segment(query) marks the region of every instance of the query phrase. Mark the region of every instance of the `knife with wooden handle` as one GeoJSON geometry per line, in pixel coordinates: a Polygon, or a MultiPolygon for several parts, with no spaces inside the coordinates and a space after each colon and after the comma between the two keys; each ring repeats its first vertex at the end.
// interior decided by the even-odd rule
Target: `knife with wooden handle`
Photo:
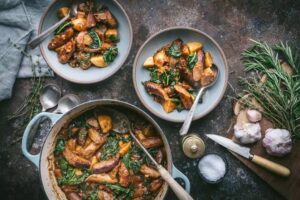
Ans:
{"type": "Polygon", "coordinates": [[[250,152],[250,148],[242,146],[225,137],[220,136],[218,135],[210,134],[206,134],[207,137],[231,151],[246,158],[256,164],[274,173],[283,177],[288,177],[290,174],[290,170],[284,166],[271,161],[257,155],[252,155],[250,152]]]}

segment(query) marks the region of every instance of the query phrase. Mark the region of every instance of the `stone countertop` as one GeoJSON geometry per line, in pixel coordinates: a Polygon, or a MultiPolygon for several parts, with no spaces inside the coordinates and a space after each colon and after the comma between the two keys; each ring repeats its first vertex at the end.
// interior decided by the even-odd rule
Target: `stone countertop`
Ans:
{"type": "MultiPolygon", "coordinates": [[[[245,76],[239,55],[242,51],[250,45],[249,39],[263,40],[271,44],[281,41],[287,41],[299,48],[300,36],[300,1],[281,1],[277,0],[251,1],[227,0],[222,1],[178,0],[145,0],[141,1],[135,0],[120,1],[132,21],[134,38],[131,52],[124,66],[111,78],[100,83],[89,85],[79,85],[65,81],[58,77],[47,79],[46,83],[57,83],[63,90],[63,94],[74,93],[80,97],[82,102],[94,99],[117,99],[131,103],[147,111],[155,119],[165,132],[171,146],[174,164],[190,179],[192,187],[191,194],[195,199],[282,199],[279,194],[272,190],[269,186],[223,148],[204,138],[203,134],[208,133],[226,134],[232,114],[232,101],[229,97],[242,90],[238,84],[238,76],[245,76]],[[180,147],[178,131],[181,125],[164,121],[154,116],[142,105],[134,91],[132,80],[132,66],[135,55],[142,44],[149,36],[161,30],[172,26],[187,26],[196,28],[209,34],[218,42],[223,49],[228,60],[230,84],[222,101],[212,112],[202,119],[193,122],[190,131],[200,134],[207,146],[206,153],[218,153],[228,161],[228,172],[223,181],[217,185],[210,185],[201,180],[196,171],[198,160],[189,160],[183,154],[180,147]]],[[[37,169],[22,155],[20,147],[20,139],[22,132],[17,122],[7,122],[6,116],[15,111],[17,106],[21,104],[31,87],[30,80],[23,79],[16,82],[14,89],[14,94],[11,99],[0,102],[0,192],[1,199],[46,199],[42,190],[37,169]]],[[[170,191],[166,199],[176,199],[170,191]]]]}

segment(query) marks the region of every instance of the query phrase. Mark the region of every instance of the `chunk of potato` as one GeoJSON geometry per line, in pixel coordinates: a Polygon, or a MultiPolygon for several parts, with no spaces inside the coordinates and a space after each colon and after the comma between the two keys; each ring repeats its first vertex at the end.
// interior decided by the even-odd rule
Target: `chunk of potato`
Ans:
{"type": "Polygon", "coordinates": [[[136,130],[138,131],[135,131],[137,138],[140,140],[146,139],[146,138],[142,131],[140,130],[136,130]]]}
{"type": "Polygon", "coordinates": [[[154,60],[152,56],[150,57],[148,57],[144,63],[144,67],[149,68],[154,66],[154,60]]]}
{"type": "Polygon", "coordinates": [[[187,44],[187,45],[189,49],[190,53],[193,53],[201,49],[202,49],[203,46],[202,43],[198,42],[190,42],[188,43],[187,44]]]}
{"type": "Polygon", "coordinates": [[[156,53],[155,54],[153,57],[154,63],[157,67],[162,67],[167,59],[167,57],[164,50],[162,50],[156,53]]]}
{"type": "Polygon", "coordinates": [[[93,62],[91,63],[98,67],[106,67],[107,65],[107,64],[104,59],[103,56],[102,56],[98,55],[100,56],[95,56],[91,57],[90,61],[93,62]]]}
{"type": "Polygon", "coordinates": [[[208,85],[214,81],[216,75],[214,71],[211,70],[211,68],[208,68],[204,69],[204,70],[201,77],[201,86],[203,86],[208,85]]]}
{"type": "Polygon", "coordinates": [[[112,41],[112,42],[118,40],[118,33],[117,29],[107,29],[106,33],[105,31],[105,36],[107,40],[112,41]]]}
{"type": "Polygon", "coordinates": [[[67,7],[61,7],[58,11],[58,17],[61,18],[65,18],[63,17],[67,16],[70,11],[71,10],[67,7]]]}
{"type": "Polygon", "coordinates": [[[205,67],[212,67],[213,63],[213,59],[211,53],[209,52],[205,52],[205,56],[204,63],[205,67]]]}
{"type": "Polygon", "coordinates": [[[131,146],[131,142],[126,142],[128,143],[122,143],[124,144],[120,145],[119,155],[122,156],[124,156],[129,150],[131,146]]]}
{"type": "Polygon", "coordinates": [[[92,44],[93,40],[90,36],[89,34],[85,34],[83,38],[83,44],[87,45],[88,46],[92,44]]]}
{"type": "Polygon", "coordinates": [[[188,46],[184,44],[182,47],[182,55],[187,56],[190,54],[190,51],[188,46]]]}
{"type": "Polygon", "coordinates": [[[163,110],[164,108],[165,112],[169,113],[173,111],[176,107],[176,104],[170,100],[166,100],[168,101],[164,101],[162,105],[163,105],[163,110]]]}
{"type": "Polygon", "coordinates": [[[112,128],[112,120],[110,116],[106,115],[99,115],[98,118],[98,122],[100,126],[103,133],[108,133],[112,128]]]}
{"type": "Polygon", "coordinates": [[[87,28],[87,20],[84,18],[79,18],[72,20],[73,28],[78,31],[85,31],[87,28]]]}

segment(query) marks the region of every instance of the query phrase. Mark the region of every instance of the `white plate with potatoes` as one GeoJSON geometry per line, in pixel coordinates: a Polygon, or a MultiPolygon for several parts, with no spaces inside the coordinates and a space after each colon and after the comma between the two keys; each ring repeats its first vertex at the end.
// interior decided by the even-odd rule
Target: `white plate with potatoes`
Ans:
{"type": "MultiPolygon", "coordinates": [[[[119,70],[126,60],[130,52],[132,44],[132,29],[130,20],[125,11],[117,1],[113,0],[109,0],[107,1],[94,1],[94,3],[100,4],[110,11],[117,22],[118,39],[119,39],[115,46],[118,51],[117,55],[111,63],[105,64],[102,56],[92,56],[89,60],[93,66],[86,69],[82,67],[78,67],[78,63],[76,63],[72,66],[66,61],[66,57],[59,56],[60,49],[55,46],[53,49],[49,49],[49,44],[54,37],[58,35],[52,34],[40,44],[40,48],[42,55],[49,66],[57,75],[69,81],[81,84],[89,84],[99,82],[108,78],[119,70]]],[[[70,8],[72,1],[66,0],[56,0],[50,4],[40,22],[39,29],[39,34],[60,20],[59,14],[62,14],[58,11],[63,7],[70,8]]],[[[81,18],[77,16],[79,18],[75,20],[70,19],[72,28],[74,29],[74,36],[71,40],[76,41],[78,32],[75,28],[77,27],[78,23],[82,23],[81,18]]],[[[99,21],[97,21],[94,28],[99,28],[99,21]]],[[[101,48],[106,43],[103,40],[101,48]]],[[[85,31],[88,32],[93,28],[89,28],[85,31]]],[[[72,47],[76,46],[76,51],[78,47],[77,44],[72,47]]],[[[87,1],[79,1],[82,3],[87,1]]],[[[86,18],[83,21],[88,21],[86,18]]],[[[81,13],[79,11],[77,15],[81,13]]]]}
{"type": "Polygon", "coordinates": [[[193,120],[199,119],[203,117],[213,110],[220,102],[226,90],[228,78],[228,68],[226,59],[224,53],[218,44],[209,36],[203,32],[196,29],[184,27],[171,27],[155,34],[148,39],[140,48],[135,58],[133,66],[133,79],[134,87],[139,98],[146,108],[155,115],[165,120],[173,122],[184,122],[195,95],[205,80],[212,64],[217,66],[220,71],[215,84],[206,91],[196,109],[193,120]],[[199,79],[195,78],[197,73],[196,66],[201,62],[197,60],[193,62],[193,56],[200,54],[200,51],[203,52],[203,70],[198,74],[199,79]],[[181,45],[178,52],[174,45],[177,40],[181,41],[181,45]],[[186,65],[187,73],[183,73],[181,70],[183,65],[186,65]],[[183,74],[190,74],[195,80],[188,79],[189,76],[183,76],[183,74]],[[178,72],[180,75],[177,77],[178,72]]]}

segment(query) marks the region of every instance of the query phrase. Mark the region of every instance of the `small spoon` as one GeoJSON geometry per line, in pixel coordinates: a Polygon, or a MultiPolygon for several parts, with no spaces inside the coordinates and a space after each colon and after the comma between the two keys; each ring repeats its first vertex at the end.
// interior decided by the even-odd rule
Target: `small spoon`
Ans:
{"type": "Polygon", "coordinates": [[[73,94],[69,94],[64,96],[58,101],[58,105],[55,111],[52,112],[54,113],[62,113],[62,114],[67,112],[76,106],[80,103],[79,97],[73,94]]]}
{"type": "Polygon", "coordinates": [[[216,75],[214,80],[210,83],[209,84],[204,86],[199,90],[197,95],[190,110],[189,111],[187,116],[179,132],[181,136],[186,135],[190,127],[194,114],[195,111],[198,104],[198,102],[201,97],[206,89],[207,89],[215,84],[217,79],[218,79],[219,71],[218,67],[215,65],[214,65],[211,67],[213,71],[214,71],[216,75]]]}
{"type": "Polygon", "coordinates": [[[135,136],[133,132],[132,131],[130,122],[126,115],[116,110],[112,109],[103,109],[104,112],[108,113],[111,117],[113,122],[113,126],[112,130],[121,134],[124,134],[129,132],[131,136],[138,145],[153,163],[155,165],[159,172],[162,178],[167,182],[174,192],[178,198],[178,199],[183,200],[193,200],[193,198],[179,185],[165,168],[161,165],[156,162],[156,161],[143,145],[140,142],[135,136]]]}
{"type": "Polygon", "coordinates": [[[73,17],[77,15],[77,10],[78,4],[77,0],[73,0],[73,2],[70,11],[66,16],[56,23],[40,34],[33,39],[28,43],[28,46],[32,49],[33,49],[43,41],[54,31],[67,20],[71,17],[73,17]]]}
{"type": "Polygon", "coordinates": [[[39,99],[42,106],[42,110],[43,112],[47,110],[56,106],[58,102],[61,95],[61,91],[59,87],[57,85],[53,84],[48,84],[43,88],[41,92],[40,97],[39,99]]]}

